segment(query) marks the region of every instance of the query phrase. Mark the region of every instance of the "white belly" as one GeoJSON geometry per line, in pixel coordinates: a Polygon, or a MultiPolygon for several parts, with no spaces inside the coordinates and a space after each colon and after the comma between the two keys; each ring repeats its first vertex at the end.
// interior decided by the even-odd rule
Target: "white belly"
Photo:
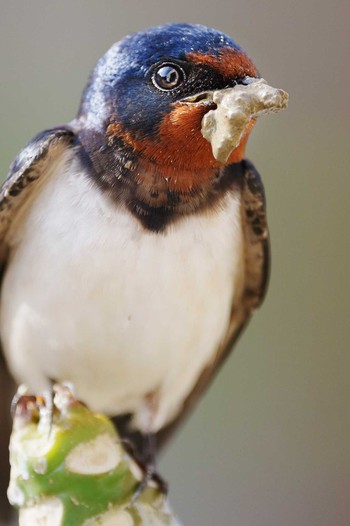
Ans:
{"type": "Polygon", "coordinates": [[[6,357],[16,379],[37,391],[47,386],[48,378],[73,381],[78,396],[96,410],[110,414],[135,413],[136,424],[145,430],[158,430],[177,413],[200,373],[213,356],[227,328],[233,296],[241,293],[243,265],[239,195],[229,196],[218,211],[189,217],[171,226],[164,234],[148,233],[129,212],[115,206],[81,171],[78,162],[74,161],[75,173],[65,171],[63,161],[38,194],[12,235],[12,250],[1,293],[0,331],[6,357]]]}

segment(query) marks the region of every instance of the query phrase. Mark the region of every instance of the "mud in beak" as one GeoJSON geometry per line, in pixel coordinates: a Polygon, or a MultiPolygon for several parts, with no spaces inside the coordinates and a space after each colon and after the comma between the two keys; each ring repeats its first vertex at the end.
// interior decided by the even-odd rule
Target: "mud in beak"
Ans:
{"type": "Polygon", "coordinates": [[[264,79],[246,78],[244,84],[238,84],[232,88],[200,93],[195,96],[186,98],[181,101],[190,104],[211,105],[215,104],[215,109],[211,109],[203,116],[201,131],[203,136],[211,145],[214,158],[221,163],[225,163],[233,151],[240,143],[247,127],[251,121],[264,114],[275,112],[287,108],[288,100],[288,95],[285,91],[269,86],[264,79]]]}

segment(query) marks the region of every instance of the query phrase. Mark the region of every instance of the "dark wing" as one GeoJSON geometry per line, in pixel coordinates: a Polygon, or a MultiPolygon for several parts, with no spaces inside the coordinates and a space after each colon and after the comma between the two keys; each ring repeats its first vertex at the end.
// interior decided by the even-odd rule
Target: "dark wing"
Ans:
{"type": "MultiPolygon", "coordinates": [[[[5,266],[8,253],[8,248],[6,240],[6,235],[12,222],[21,208],[33,194],[48,173],[48,167],[54,165],[66,148],[73,144],[75,139],[74,133],[68,126],[54,129],[43,132],[33,139],[19,154],[11,166],[7,178],[0,189],[0,277],[5,266]]],[[[9,375],[3,358],[0,351],[0,523],[9,516],[10,511],[6,495],[6,489],[8,485],[9,464],[8,459],[8,442],[11,426],[9,411],[11,399],[14,393],[14,384],[9,375]]]]}
{"type": "Polygon", "coordinates": [[[0,190],[0,264],[2,268],[7,253],[5,237],[9,227],[19,209],[26,202],[28,197],[38,186],[48,172],[47,168],[55,162],[69,145],[73,144],[75,137],[74,132],[67,126],[45,131],[36,136],[18,155],[12,164],[8,175],[0,190]]]}
{"type": "Polygon", "coordinates": [[[158,433],[157,438],[157,443],[160,448],[165,444],[178,426],[186,417],[203,392],[207,388],[227,356],[231,351],[244,328],[248,323],[254,310],[261,304],[266,291],[269,273],[269,238],[265,207],[265,197],[263,185],[260,177],[253,164],[248,161],[242,161],[243,169],[243,175],[241,183],[241,204],[242,222],[244,230],[245,246],[245,282],[241,302],[232,306],[230,325],[213,362],[204,370],[195,387],[184,403],[183,410],[176,419],[158,433]]]}

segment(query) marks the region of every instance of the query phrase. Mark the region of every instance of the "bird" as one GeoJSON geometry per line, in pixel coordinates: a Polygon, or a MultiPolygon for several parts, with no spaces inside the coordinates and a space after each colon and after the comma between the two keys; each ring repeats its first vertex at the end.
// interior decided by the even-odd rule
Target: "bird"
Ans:
{"type": "Polygon", "coordinates": [[[253,120],[225,163],[214,158],[210,142],[203,137],[201,126],[204,115],[216,106],[205,94],[245,84],[261,77],[255,65],[242,48],[222,32],[198,24],[171,23],[131,34],[112,46],[98,62],[90,76],[76,117],[68,124],[41,132],[18,154],[0,191],[0,257],[2,269],[0,306],[1,370],[3,386],[23,383],[36,392],[48,388],[52,382],[71,381],[78,396],[94,409],[113,417],[123,436],[131,438],[140,450],[147,437],[156,436],[159,447],[168,440],[212,380],[265,295],[269,272],[269,240],[263,182],[254,166],[244,155],[253,120]]]}

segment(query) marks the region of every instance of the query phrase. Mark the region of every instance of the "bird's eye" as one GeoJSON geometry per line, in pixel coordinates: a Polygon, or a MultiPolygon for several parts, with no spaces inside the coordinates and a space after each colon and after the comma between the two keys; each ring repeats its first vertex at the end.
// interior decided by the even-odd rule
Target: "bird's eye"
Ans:
{"type": "Polygon", "coordinates": [[[158,67],[152,76],[152,81],[155,87],[163,91],[167,91],[172,90],[180,86],[184,82],[185,78],[185,74],[182,68],[176,64],[163,64],[158,67]]]}

